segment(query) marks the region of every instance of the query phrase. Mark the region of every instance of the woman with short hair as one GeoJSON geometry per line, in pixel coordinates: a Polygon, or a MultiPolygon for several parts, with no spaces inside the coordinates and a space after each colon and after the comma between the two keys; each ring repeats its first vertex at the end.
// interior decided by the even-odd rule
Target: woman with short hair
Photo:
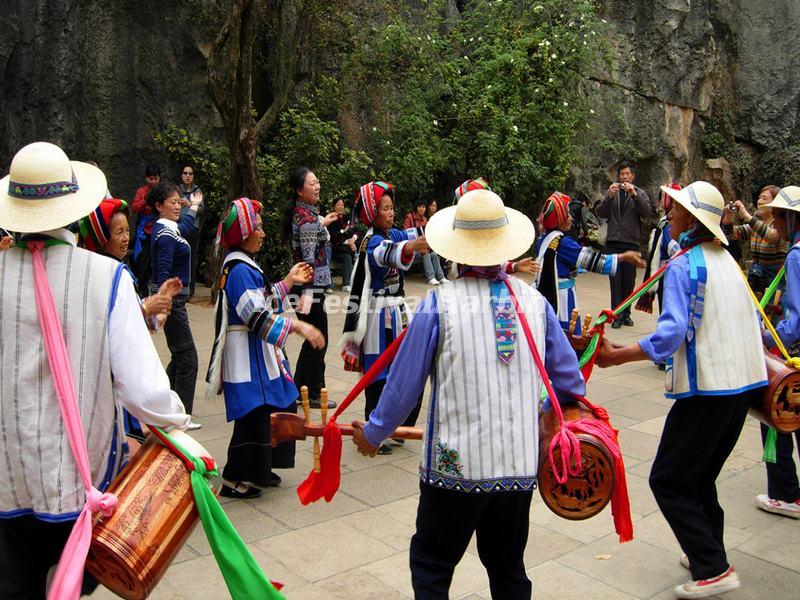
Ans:
{"type": "MultiPolygon", "coordinates": [[[[163,283],[173,277],[179,277],[183,286],[174,299],[171,312],[164,325],[164,332],[171,355],[171,359],[166,369],[172,389],[179,395],[188,414],[192,412],[198,366],[197,352],[190,327],[186,305],[189,293],[191,262],[191,248],[185,236],[195,231],[195,218],[202,198],[194,194],[188,211],[181,217],[181,197],[176,185],[160,181],[148,192],[147,201],[153,213],[159,217],[153,226],[151,238],[151,254],[152,278],[150,286],[150,294],[155,294],[163,283]]],[[[198,429],[201,425],[193,422],[188,429],[198,429]]]]}

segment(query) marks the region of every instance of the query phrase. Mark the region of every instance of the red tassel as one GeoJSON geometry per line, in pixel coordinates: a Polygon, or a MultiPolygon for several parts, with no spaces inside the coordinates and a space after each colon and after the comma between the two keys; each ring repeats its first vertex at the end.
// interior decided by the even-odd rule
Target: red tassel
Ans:
{"type": "Polygon", "coordinates": [[[316,472],[312,469],[307,479],[298,486],[297,491],[301,504],[306,505],[324,497],[327,502],[331,501],[338,490],[341,479],[341,473],[340,469],[342,449],[342,435],[338,425],[335,421],[331,420],[326,426],[323,435],[323,445],[320,455],[320,471],[316,472]]]}
{"type": "Polygon", "coordinates": [[[297,493],[301,503],[305,505],[323,498],[328,502],[332,500],[338,490],[341,479],[342,434],[335,420],[353,401],[393,360],[408,329],[406,328],[379,357],[376,361],[351,390],[338,407],[328,423],[323,433],[323,445],[320,456],[320,471],[316,472],[312,469],[307,478],[297,487],[297,493]]]}

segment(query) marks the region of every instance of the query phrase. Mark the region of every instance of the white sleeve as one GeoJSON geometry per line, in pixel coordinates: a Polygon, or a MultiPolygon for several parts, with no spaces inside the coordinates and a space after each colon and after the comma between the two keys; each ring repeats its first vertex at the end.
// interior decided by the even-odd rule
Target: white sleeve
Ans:
{"type": "Polygon", "coordinates": [[[170,384],[146,326],[130,274],[123,270],[118,286],[117,296],[109,318],[109,352],[116,396],[124,407],[143,424],[184,427],[188,425],[190,419],[176,393],[170,390],[170,384]]]}

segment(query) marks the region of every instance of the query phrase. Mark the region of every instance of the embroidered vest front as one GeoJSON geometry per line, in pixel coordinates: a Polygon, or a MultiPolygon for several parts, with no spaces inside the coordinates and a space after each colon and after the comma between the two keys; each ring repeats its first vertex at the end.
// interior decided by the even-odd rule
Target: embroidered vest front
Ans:
{"type": "MultiPolygon", "coordinates": [[[[489,280],[464,277],[436,290],[439,322],[439,344],[433,377],[429,419],[422,448],[420,474],[423,481],[434,486],[468,492],[483,492],[531,489],[535,486],[538,463],[538,411],[542,382],[523,334],[517,335],[513,357],[508,365],[497,357],[495,328],[489,280]]],[[[545,322],[545,300],[535,289],[512,277],[511,283],[525,311],[539,352],[544,356],[545,322]]]]}
{"type": "MultiPolygon", "coordinates": [[[[13,249],[0,254],[0,358],[3,376],[0,385],[0,451],[4,475],[0,480],[0,517],[33,512],[43,520],[62,520],[74,516],[84,505],[85,489],[77,470],[64,428],[43,343],[34,296],[32,256],[27,250],[13,249]]],[[[68,245],[57,245],[44,249],[47,275],[62,323],[87,444],[93,484],[102,490],[117,471],[121,457],[121,410],[117,410],[113,388],[108,345],[108,307],[117,261],[68,245]]]]}
{"type": "Polygon", "coordinates": [[[704,243],[690,250],[688,254],[692,295],[689,310],[689,332],[683,344],[666,365],[666,397],[677,398],[694,395],[710,395],[731,394],[766,384],[767,377],[758,318],[738,266],[726,250],[714,244],[704,243]]]}

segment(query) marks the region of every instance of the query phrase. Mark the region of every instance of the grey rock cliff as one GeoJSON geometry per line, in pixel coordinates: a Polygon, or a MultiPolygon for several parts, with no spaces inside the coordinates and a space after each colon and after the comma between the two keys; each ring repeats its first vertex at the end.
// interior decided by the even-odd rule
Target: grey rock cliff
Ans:
{"type": "MultiPolygon", "coordinates": [[[[594,119],[596,126],[585,146],[585,164],[575,170],[573,186],[599,196],[616,176],[615,165],[627,148],[635,148],[640,168],[639,183],[654,195],[659,185],[677,177],[683,183],[710,176],[702,150],[702,142],[710,117],[726,118],[731,122],[735,139],[756,156],[767,147],[785,145],[795,140],[800,126],[800,55],[792,49],[800,24],[800,4],[794,0],[641,0],[633,3],[616,0],[603,0],[598,4],[599,16],[608,22],[606,34],[610,49],[610,60],[597,64],[586,85],[600,96],[594,119]]],[[[746,198],[749,190],[738,190],[746,198]]],[[[791,182],[774,182],[782,186],[791,182]]]]}
{"type": "MultiPolygon", "coordinates": [[[[192,3],[112,0],[91,2],[75,0],[0,0],[0,111],[0,167],[5,175],[15,150],[27,143],[41,140],[59,143],[73,160],[96,160],[108,177],[111,193],[130,200],[143,180],[144,165],[160,156],[152,136],[168,123],[191,127],[194,131],[207,132],[218,126],[218,118],[205,89],[205,62],[196,42],[192,3]]],[[[178,173],[165,173],[175,181],[178,173]]]]}

